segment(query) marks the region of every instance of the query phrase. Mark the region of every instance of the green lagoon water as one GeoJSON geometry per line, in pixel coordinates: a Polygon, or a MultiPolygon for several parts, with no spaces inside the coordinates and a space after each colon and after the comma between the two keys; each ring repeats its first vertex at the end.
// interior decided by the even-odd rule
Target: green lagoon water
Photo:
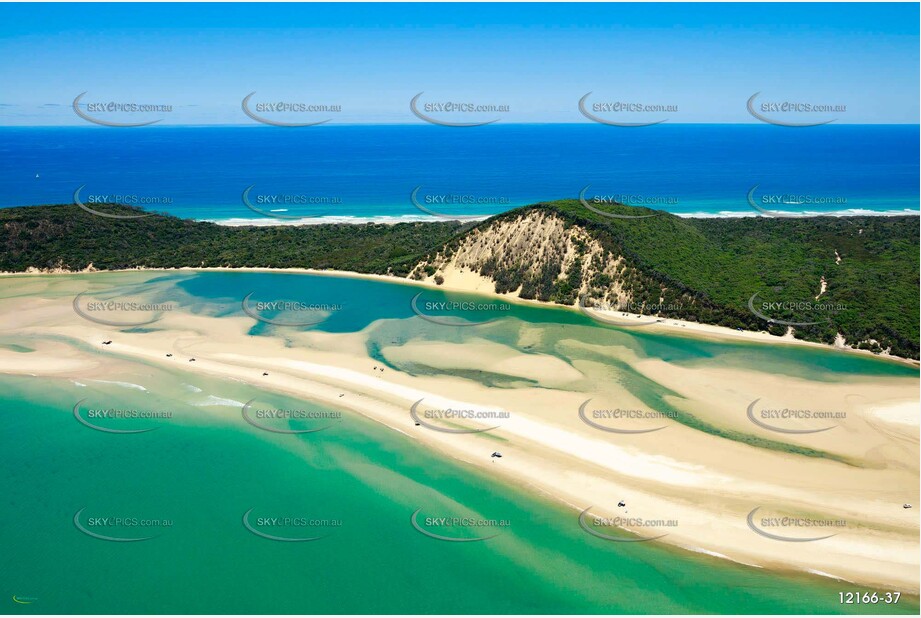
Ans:
{"type": "MultiPolygon", "coordinates": [[[[327,428],[304,435],[266,432],[244,421],[240,405],[254,398],[263,407],[336,411],[256,390],[241,382],[200,377],[127,360],[110,382],[65,378],[0,377],[3,473],[0,477],[0,582],[3,613],[801,613],[882,612],[919,613],[918,598],[903,596],[898,606],[840,606],[837,593],[857,587],[820,577],[774,573],[652,543],[617,543],[595,538],[580,529],[575,512],[426,451],[409,438],[344,410],[334,421],[264,421],[274,429],[327,428]],[[94,420],[105,429],[154,430],[129,435],[95,431],[75,420],[72,410],[82,400],[77,412],[86,420],[92,409],[110,407],[169,412],[170,418],[94,420]],[[427,525],[425,517],[464,516],[503,521],[477,532],[427,525]],[[415,530],[409,518],[418,508],[423,529],[455,538],[497,535],[479,542],[447,542],[415,530]],[[243,515],[256,532],[287,538],[322,538],[305,542],[269,540],[244,527],[243,515]],[[82,532],[120,539],[153,537],[134,542],[102,540],[82,532]],[[99,518],[123,518],[117,526],[99,518]],[[271,521],[289,517],[295,525],[271,521]]],[[[597,326],[584,315],[560,309],[516,305],[500,320],[476,327],[442,326],[414,315],[409,302],[421,288],[377,281],[269,273],[137,274],[80,276],[94,289],[114,288],[152,276],[149,297],[174,300],[188,310],[207,315],[241,315],[240,299],[251,291],[256,299],[290,298],[312,303],[342,303],[313,328],[336,332],[366,331],[370,353],[413,340],[462,341],[480,337],[515,347],[525,353],[549,353],[571,361],[603,356],[605,346],[623,346],[642,356],[656,356],[674,363],[744,365],[827,380],[858,380],[865,376],[915,376],[918,370],[895,363],[819,349],[715,343],[597,326]]],[[[254,323],[253,336],[283,336],[290,328],[254,323]]],[[[0,342],[20,354],[33,354],[28,337],[0,342]]],[[[433,300],[481,298],[431,290],[422,295],[433,300]]],[[[392,367],[393,371],[434,372],[430,367],[392,367]]],[[[51,280],[42,295],[58,294],[51,280]]],[[[0,287],[0,302],[13,294],[0,287]]],[[[656,385],[636,384],[653,394],[656,385]]]]}

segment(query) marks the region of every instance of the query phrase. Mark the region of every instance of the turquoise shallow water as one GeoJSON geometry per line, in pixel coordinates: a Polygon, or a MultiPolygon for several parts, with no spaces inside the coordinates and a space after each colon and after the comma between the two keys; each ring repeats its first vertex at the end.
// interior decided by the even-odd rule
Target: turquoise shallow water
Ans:
{"type": "MultiPolygon", "coordinates": [[[[300,436],[263,431],[244,421],[239,404],[256,398],[258,406],[331,412],[312,403],[260,392],[242,383],[202,378],[127,361],[110,384],[80,380],[0,376],[3,470],[0,480],[0,581],[6,598],[35,599],[29,606],[0,601],[3,613],[249,613],[811,613],[919,611],[918,598],[903,597],[897,606],[839,606],[837,592],[855,587],[818,577],[772,573],[650,543],[615,543],[591,537],[579,528],[575,513],[428,452],[406,437],[345,411],[337,421],[264,421],[274,429],[329,428],[300,436]],[[82,399],[78,412],[85,420],[93,409],[110,407],[171,412],[171,418],[96,421],[106,428],[156,430],[126,435],[97,432],[76,421],[71,408],[82,399]],[[466,516],[507,521],[509,526],[484,526],[481,532],[425,525],[424,517],[466,516]],[[419,508],[425,530],[459,538],[499,533],[487,541],[458,543],[436,540],[414,529],[409,518],[419,508]],[[243,527],[243,514],[252,509],[249,521],[258,532],[291,538],[324,537],[312,542],[271,541],[243,527]],[[156,537],[136,542],[101,541],[78,530],[73,519],[90,531],[118,538],[156,537]],[[283,517],[310,520],[311,525],[272,525],[283,517]],[[127,522],[106,527],[95,518],[121,517],[127,522]]],[[[315,327],[342,333],[368,328],[370,349],[414,338],[462,341],[472,334],[532,351],[573,355],[571,341],[628,346],[641,354],[671,356],[673,362],[774,364],[829,380],[872,375],[918,375],[910,367],[835,352],[736,344],[710,344],[688,339],[640,335],[595,326],[576,312],[517,305],[505,319],[480,327],[445,327],[416,318],[408,304],[420,288],[375,281],[269,273],[207,273],[158,276],[156,297],[172,299],[200,313],[237,314],[244,294],[266,299],[284,289],[285,298],[344,305],[315,327]],[[521,337],[522,331],[537,328],[540,336],[521,337]]],[[[121,275],[85,277],[115,287],[121,275]]],[[[253,334],[280,335],[285,329],[260,325],[253,334]]],[[[29,355],[28,341],[3,342],[29,355]]]]}
{"type": "MultiPolygon", "coordinates": [[[[871,376],[918,376],[918,370],[906,364],[825,349],[751,343],[714,342],[690,337],[646,333],[642,328],[628,329],[605,326],[578,312],[563,308],[519,303],[513,304],[482,296],[366,279],[282,273],[211,272],[203,276],[165,275],[164,286],[175,282],[200,312],[216,315],[243,315],[240,302],[250,292],[254,301],[292,300],[308,304],[341,306],[339,310],[328,311],[323,320],[310,327],[328,332],[355,332],[381,320],[404,320],[402,324],[380,326],[392,336],[372,334],[372,338],[382,345],[408,336],[458,341],[475,335],[520,348],[522,352],[555,352],[560,339],[574,339],[595,345],[613,345],[629,347],[640,355],[681,364],[702,362],[744,367],[818,379],[841,380],[852,374],[871,376]],[[528,325],[539,327],[547,334],[527,349],[517,344],[521,328],[528,325]],[[412,299],[421,293],[416,308],[437,320],[470,323],[493,321],[479,326],[452,327],[419,319],[412,309],[412,299]],[[427,304],[446,301],[476,304],[473,308],[427,309],[427,304]]],[[[259,315],[280,321],[311,321],[321,316],[306,311],[285,316],[267,310],[259,315]]],[[[256,324],[253,334],[271,332],[272,325],[256,324]]]]}
{"type": "MultiPolygon", "coordinates": [[[[160,427],[146,434],[116,435],[93,431],[75,422],[70,412],[72,402],[89,394],[69,381],[3,377],[4,450],[2,554],[0,571],[6,595],[37,599],[31,606],[4,606],[4,612],[129,612],[483,613],[836,612],[839,584],[817,578],[783,576],[649,544],[617,544],[590,537],[578,527],[575,513],[529,496],[418,449],[406,438],[349,414],[330,430],[302,436],[275,436],[243,423],[238,407],[224,405],[204,410],[187,404],[217,392],[224,400],[252,395],[244,385],[191,379],[204,393],[189,394],[180,386],[182,378],[153,370],[142,381],[164,400],[172,402],[172,420],[137,424],[160,427]],[[424,536],[410,526],[410,514],[418,508],[431,516],[476,515],[510,522],[493,540],[467,544],[444,542],[424,536]],[[249,533],[240,520],[250,508],[255,516],[316,518],[341,522],[340,526],[261,528],[265,532],[296,537],[330,534],[314,543],[273,542],[249,533]],[[120,539],[159,534],[146,542],[121,543],[98,540],[77,531],[71,519],[82,508],[81,523],[89,529],[92,516],[171,521],[171,526],[105,528],[100,531],[120,539]]],[[[146,394],[120,386],[95,387],[90,399],[143,408],[146,394]]],[[[917,612],[917,602],[905,597],[897,609],[917,612]]]]}

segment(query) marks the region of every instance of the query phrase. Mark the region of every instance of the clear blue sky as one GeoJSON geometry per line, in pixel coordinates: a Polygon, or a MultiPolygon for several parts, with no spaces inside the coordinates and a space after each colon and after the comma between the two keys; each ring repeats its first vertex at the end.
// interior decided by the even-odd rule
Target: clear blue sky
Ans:
{"type": "Polygon", "coordinates": [[[409,112],[409,99],[422,90],[434,100],[469,101],[510,105],[502,122],[588,122],[577,110],[578,98],[593,90],[593,100],[679,105],[672,122],[756,122],[745,110],[746,99],[759,90],[770,100],[790,100],[847,105],[838,122],[879,123],[918,123],[919,113],[919,5],[911,4],[269,4],[0,4],[0,125],[85,125],[70,108],[74,97],[87,90],[87,99],[163,103],[175,106],[163,124],[254,124],[239,110],[242,97],[255,90],[261,99],[342,105],[335,122],[421,122],[409,112]]]}

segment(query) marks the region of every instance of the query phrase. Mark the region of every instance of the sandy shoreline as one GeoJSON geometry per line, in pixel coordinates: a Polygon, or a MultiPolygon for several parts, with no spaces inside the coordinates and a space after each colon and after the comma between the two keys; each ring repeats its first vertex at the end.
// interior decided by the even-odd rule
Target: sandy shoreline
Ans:
{"type": "MultiPolygon", "coordinates": [[[[70,275],[94,273],[169,272],[253,272],[307,274],[325,276],[371,280],[480,295],[494,299],[499,298],[508,303],[536,306],[551,309],[580,312],[576,307],[529,299],[523,299],[510,293],[500,294],[495,292],[493,282],[475,273],[459,273],[451,269],[446,272],[445,281],[440,285],[435,283],[432,277],[421,280],[385,275],[333,270],[323,270],[303,268],[221,267],[183,267],[168,269],[153,269],[143,268],[116,270],[96,270],[74,271],[64,270],[19,272],[0,272],[0,277],[70,275]]],[[[840,345],[832,345],[796,339],[789,332],[783,336],[776,336],[763,331],[739,331],[728,327],[668,318],[658,323],[634,327],[626,325],[622,328],[644,332],[658,332],[676,336],[721,341],[743,341],[781,345],[804,346],[869,356],[882,360],[921,367],[921,361],[885,354],[880,354],[840,345]]],[[[654,316],[619,311],[599,310],[591,309],[592,313],[618,320],[644,322],[658,318],[654,316]]]]}
{"type": "MultiPolygon", "coordinates": [[[[0,300],[0,335],[29,338],[35,351],[27,354],[0,347],[0,373],[115,380],[112,358],[124,358],[243,382],[261,390],[276,391],[357,413],[498,479],[554,499],[573,508],[574,526],[579,512],[590,508],[590,516],[638,518],[642,522],[618,526],[643,537],[667,534],[660,542],[750,565],[782,571],[809,572],[908,593],[918,593],[919,547],[917,509],[902,509],[903,502],[918,505],[918,378],[861,378],[838,384],[722,366],[691,369],[652,358],[641,359],[625,347],[596,349],[591,342],[568,341],[569,347],[612,357],[682,397],[675,405],[716,426],[829,452],[853,464],[759,448],[699,431],[665,418],[623,421],[631,430],[665,429],[633,435],[605,433],[581,421],[577,410],[589,398],[600,408],[644,409],[644,404],[615,380],[604,362],[580,359],[570,365],[551,355],[522,355],[513,348],[476,337],[465,343],[411,340],[382,347],[381,354],[392,364],[419,363],[437,370],[432,376],[372,369],[378,362],[367,356],[366,332],[338,334],[315,331],[287,333],[288,343],[277,337],[247,335],[254,320],[242,317],[210,317],[171,311],[150,332],[129,332],[84,321],[71,310],[73,294],[85,290],[85,281],[57,277],[46,281],[56,293],[30,291],[39,281],[28,277],[9,284],[30,293],[0,300]],[[758,396],[765,407],[845,410],[834,431],[785,436],[753,426],[745,417],[745,407],[758,396]],[[779,542],[753,531],[748,519],[759,508],[756,524],[777,516],[845,521],[846,527],[829,538],[813,542],[779,542]],[[408,410],[419,399],[431,407],[507,413],[507,419],[462,421],[468,428],[500,427],[486,433],[450,434],[415,425],[408,410]],[[497,388],[455,375],[474,364],[485,371],[534,384],[513,388],[497,388]],[[60,342],[75,341],[93,350],[87,352],[60,342]],[[677,521],[673,528],[648,522],[677,521]],[[501,461],[488,456],[499,447],[501,461]]],[[[792,537],[809,534],[809,529],[785,528],[775,532],[792,537]]],[[[784,427],[813,428],[816,422],[795,420],[784,427]]]]}

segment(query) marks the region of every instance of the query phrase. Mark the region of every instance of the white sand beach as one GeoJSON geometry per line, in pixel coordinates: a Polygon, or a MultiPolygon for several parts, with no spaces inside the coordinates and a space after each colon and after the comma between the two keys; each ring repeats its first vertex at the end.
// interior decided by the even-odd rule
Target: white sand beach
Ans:
{"type": "MultiPolygon", "coordinates": [[[[611,370],[600,360],[568,364],[551,355],[524,355],[497,342],[475,338],[463,343],[409,341],[382,348],[381,354],[396,364],[417,363],[440,370],[432,375],[411,375],[397,370],[378,371],[366,351],[366,333],[290,332],[287,343],[280,338],[247,334],[255,321],[244,317],[211,317],[176,311],[167,312],[153,330],[129,332],[88,322],[74,313],[70,301],[87,285],[56,277],[53,297],[44,292],[48,278],[24,277],[3,281],[8,293],[0,302],[0,335],[37,341],[30,353],[0,348],[0,373],[113,380],[114,357],[243,381],[256,388],[294,395],[359,414],[400,431],[413,440],[498,478],[571,506],[574,524],[583,508],[600,517],[622,516],[634,522],[621,526],[641,537],[663,536],[656,541],[781,571],[811,572],[882,588],[919,592],[919,382],[917,378],[872,378],[832,382],[724,366],[681,366],[658,359],[641,358],[626,348],[608,347],[599,351],[680,395],[671,405],[723,431],[748,433],[776,443],[827,453],[823,458],[746,444],[693,428],[666,417],[596,421],[601,425],[646,433],[614,433],[595,428],[580,418],[579,407],[589,399],[587,410],[618,408],[651,412],[621,384],[606,378],[611,370]],[[461,421],[468,429],[498,428],[484,433],[451,434],[415,425],[408,410],[421,399],[427,406],[508,412],[508,418],[461,421]],[[830,419],[758,417],[766,424],[789,430],[833,429],[814,433],[782,433],[750,423],[745,410],[757,398],[757,409],[807,409],[843,413],[830,419]],[[450,372],[477,369],[529,383],[511,388],[493,388],[450,372]],[[755,532],[751,525],[767,533],[794,538],[833,536],[810,542],[784,542],[755,532]],[[771,528],[773,517],[812,523],[771,528]],[[813,525],[818,519],[845,523],[836,527],[813,525]],[[490,458],[501,443],[502,459],[490,458]],[[81,349],[59,342],[79,342],[81,349]],[[585,384],[605,384],[603,391],[585,384]]],[[[777,341],[775,336],[699,326],[692,336],[777,341]]],[[[693,329],[669,324],[647,329],[693,329]]],[[[814,345],[784,341],[784,345],[814,345]]]]}

